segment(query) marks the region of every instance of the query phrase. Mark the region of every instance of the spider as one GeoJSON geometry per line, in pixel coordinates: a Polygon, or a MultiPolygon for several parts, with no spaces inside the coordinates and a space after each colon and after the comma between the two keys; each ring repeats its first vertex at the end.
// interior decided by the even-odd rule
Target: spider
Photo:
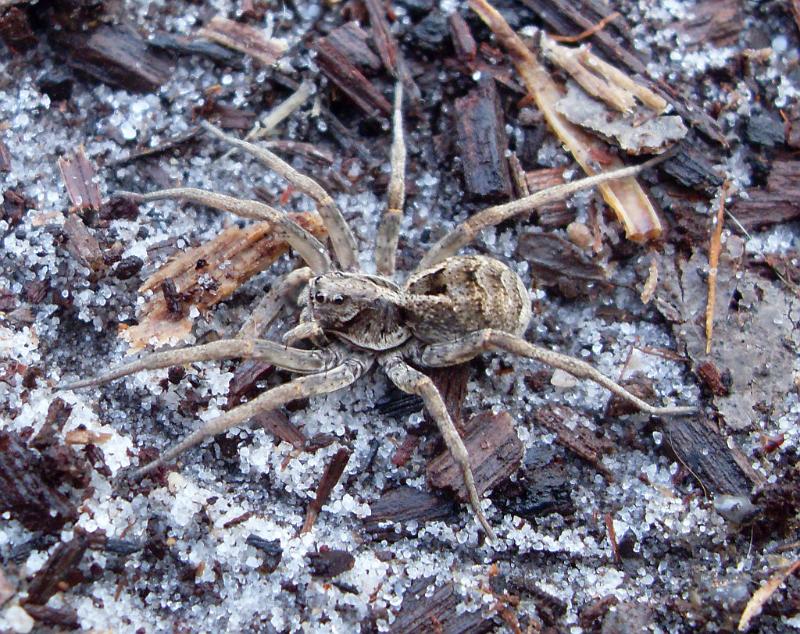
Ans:
{"type": "Polygon", "coordinates": [[[490,540],[495,535],[482,509],[467,450],[433,381],[418,368],[446,367],[463,363],[484,352],[497,351],[523,356],[593,381],[652,415],[690,414],[695,407],[657,407],[646,403],[588,364],[576,358],[532,344],[523,338],[531,317],[531,301],[519,276],[498,259],[480,255],[458,255],[482,230],[536,207],[608,180],[635,175],[662,158],[564,184],[477,213],[435,243],[403,284],[395,281],[395,258],[404,206],[406,150],[403,129],[401,83],[395,89],[392,120],[391,170],[387,206],[378,228],[374,256],[377,275],[359,269],[354,235],[330,195],[312,179],[305,176],[268,150],[226,134],[208,122],[201,124],[211,135],[252,155],[314,200],[328,232],[333,254],[317,239],[283,213],[263,203],[191,188],[166,189],[146,194],[120,193],[140,202],[168,199],[184,200],[254,219],[269,221],[307,265],[286,275],[261,299],[236,337],[205,344],[151,353],[94,378],[60,386],[64,390],[98,385],[139,371],[203,361],[242,358],[259,359],[300,375],[209,421],[148,464],[133,472],[132,477],[140,478],[204,440],[243,423],[259,413],[281,407],[291,401],[329,393],[348,387],[378,364],[401,391],[420,396],[439,429],[447,447],[461,471],[472,512],[490,540]],[[294,297],[301,308],[299,323],[278,342],[258,337],[294,297]],[[305,339],[314,346],[310,349],[293,345],[305,339]]]}

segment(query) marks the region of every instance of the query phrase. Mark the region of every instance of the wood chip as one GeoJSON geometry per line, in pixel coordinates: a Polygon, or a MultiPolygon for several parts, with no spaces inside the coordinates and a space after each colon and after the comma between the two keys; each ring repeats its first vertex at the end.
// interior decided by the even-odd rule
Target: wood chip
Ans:
{"type": "Polygon", "coordinates": [[[496,627],[492,620],[484,617],[480,610],[470,611],[460,611],[456,609],[463,599],[457,594],[452,582],[436,588],[432,578],[424,578],[416,581],[403,593],[403,601],[389,630],[393,634],[416,632],[424,632],[448,634],[465,633],[474,633],[492,630],[496,627]]]}
{"type": "Polygon", "coordinates": [[[68,195],[73,206],[72,211],[92,210],[97,212],[101,206],[101,195],[96,181],[97,177],[93,166],[86,157],[83,145],[79,145],[72,158],[60,157],[57,163],[67,190],[68,195]]]}
{"type": "Polygon", "coordinates": [[[67,62],[70,66],[106,84],[138,92],[153,92],[170,79],[172,75],[172,65],[163,57],[153,52],[145,41],[133,28],[123,25],[102,25],[93,31],[83,32],[51,31],[51,35],[68,53],[67,62]]]}
{"type": "MultiPolygon", "coordinates": [[[[250,278],[265,269],[289,249],[287,244],[273,235],[272,224],[264,222],[241,228],[233,226],[226,229],[215,239],[198,247],[188,249],[163,266],[146,280],[140,288],[140,293],[159,289],[165,280],[172,280],[179,295],[189,298],[189,303],[202,311],[207,310],[230,295],[250,278]]],[[[137,350],[151,344],[160,345],[170,342],[177,343],[191,332],[191,321],[187,316],[176,320],[171,317],[168,305],[162,294],[155,292],[142,307],[138,324],[122,331],[121,336],[131,344],[132,350],[137,350]]],[[[324,236],[324,225],[316,213],[307,212],[288,215],[318,238],[324,236]]]]}
{"type": "MultiPolygon", "coordinates": [[[[573,155],[589,176],[598,173],[596,155],[608,155],[600,143],[566,120],[556,109],[556,104],[562,95],[560,89],[537,59],[508,25],[500,14],[485,0],[470,0],[470,6],[486,23],[509,53],[530,94],[543,114],[551,129],[573,155]]],[[[662,224],[652,204],[636,179],[631,177],[597,186],[599,190],[623,226],[628,239],[638,243],[659,238],[662,234],[662,224]]],[[[609,161],[602,166],[607,169],[614,169],[622,166],[620,160],[609,156],[609,161]]]]}
{"type": "Polygon", "coordinates": [[[753,619],[759,616],[765,604],[780,587],[784,584],[786,580],[800,568],[800,559],[772,575],[753,595],[747,604],[742,614],[738,624],[738,631],[743,632],[748,630],[753,619]]]}
{"type": "Polygon", "coordinates": [[[391,104],[373,84],[368,80],[360,69],[349,59],[347,49],[340,48],[338,44],[341,38],[333,38],[329,35],[314,42],[312,47],[318,52],[317,61],[322,72],[351,100],[368,116],[375,117],[380,115],[391,116],[391,104]]]}
{"type": "Polygon", "coordinates": [[[508,145],[502,111],[493,78],[483,75],[477,86],[466,96],[456,99],[456,138],[462,165],[465,184],[465,192],[470,198],[484,200],[508,200],[512,194],[512,186],[506,156],[508,145]]]}
{"type": "Polygon", "coordinates": [[[288,48],[287,44],[283,39],[267,37],[263,30],[219,16],[214,16],[207,25],[198,31],[198,35],[221,45],[251,56],[265,66],[271,66],[282,57],[288,48]]]}
{"type": "Polygon", "coordinates": [[[308,505],[304,524],[299,534],[303,534],[309,532],[313,526],[322,508],[327,502],[333,489],[338,482],[349,460],[351,453],[347,448],[341,448],[336,453],[326,467],[317,489],[315,497],[308,505]]]}
{"type": "Polygon", "coordinates": [[[800,218],[800,161],[786,160],[775,160],[772,164],[767,181],[766,187],[747,189],[748,198],[738,200],[733,206],[732,213],[740,225],[749,231],[791,221],[800,218]]]}
{"type": "Polygon", "coordinates": [[[613,475],[602,462],[602,455],[613,452],[614,444],[610,441],[597,435],[587,424],[588,420],[567,406],[551,405],[537,409],[533,417],[536,424],[541,426],[556,434],[556,442],[588,462],[610,482],[614,480],[613,475]]]}
{"type": "Polygon", "coordinates": [[[26,603],[38,605],[44,605],[55,594],[83,579],[74,575],[88,546],[88,541],[83,533],[76,529],[75,535],[70,541],[59,543],[53,551],[44,566],[37,571],[29,585],[26,603]]]}
{"type": "MultiPolygon", "coordinates": [[[[478,414],[467,423],[464,440],[469,457],[479,495],[492,488],[516,472],[521,463],[524,451],[524,447],[517,435],[513,419],[506,411],[496,415],[489,413],[478,414]]],[[[460,467],[454,461],[449,451],[445,451],[428,463],[427,471],[428,482],[435,488],[448,488],[454,491],[461,501],[468,500],[460,467]]]]}
{"type": "Polygon", "coordinates": [[[421,523],[440,520],[445,520],[454,516],[456,507],[452,501],[429,492],[423,491],[409,487],[399,487],[385,492],[378,500],[370,504],[370,514],[364,521],[366,530],[377,536],[387,537],[394,533],[398,537],[394,529],[394,525],[414,521],[421,523]]]}
{"type": "Polygon", "coordinates": [[[689,9],[689,16],[671,26],[681,35],[681,42],[687,49],[704,48],[711,46],[720,48],[737,44],[744,28],[744,17],[741,3],[737,0],[702,0],[689,9]]]}
{"type": "Polygon", "coordinates": [[[688,131],[680,117],[672,115],[654,115],[640,118],[635,111],[621,113],[611,111],[600,102],[592,98],[576,85],[570,82],[567,94],[559,100],[556,107],[559,113],[571,122],[584,128],[612,142],[630,155],[661,153],[685,137],[688,131]]]}
{"type": "Polygon", "coordinates": [[[719,204],[717,212],[712,221],[712,233],[710,238],[708,280],[708,299],[705,314],[706,354],[710,354],[712,342],[714,317],[714,309],[716,301],[716,285],[718,273],[719,258],[721,250],[721,240],[724,221],[725,201],[728,189],[727,180],[719,192],[719,204]]]}
{"type": "Polygon", "coordinates": [[[477,46],[468,24],[464,19],[459,12],[455,11],[448,18],[448,22],[455,52],[457,57],[463,62],[469,63],[475,60],[477,53],[477,46]]]}
{"type": "Polygon", "coordinates": [[[92,271],[95,278],[107,268],[98,242],[77,214],[69,214],[64,222],[63,227],[67,239],[66,247],[70,254],[81,264],[92,271]]]}

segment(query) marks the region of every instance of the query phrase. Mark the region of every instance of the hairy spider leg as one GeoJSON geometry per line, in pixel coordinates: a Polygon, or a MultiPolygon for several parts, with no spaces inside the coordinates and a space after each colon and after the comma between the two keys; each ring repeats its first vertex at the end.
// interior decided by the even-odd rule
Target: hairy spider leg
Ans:
{"type": "Polygon", "coordinates": [[[457,254],[460,249],[469,244],[486,228],[497,225],[519,214],[529,212],[548,203],[561,200],[574,193],[608,181],[633,176],[669,158],[672,154],[668,152],[640,164],[590,176],[579,180],[548,188],[516,200],[487,208],[471,216],[434,244],[423,258],[414,272],[429,268],[447,258],[457,254]]]}
{"type": "Polygon", "coordinates": [[[405,193],[406,148],[404,139],[402,106],[403,98],[403,89],[402,82],[398,81],[395,88],[393,118],[393,141],[391,149],[391,174],[387,199],[387,207],[379,225],[375,248],[375,260],[377,272],[391,279],[395,275],[397,248],[401,223],[404,211],[405,193]]]}
{"type": "Polygon", "coordinates": [[[173,188],[142,194],[123,191],[116,192],[116,195],[123,196],[137,202],[149,202],[168,199],[186,201],[229,212],[241,217],[270,222],[276,226],[276,233],[280,234],[315,273],[320,274],[330,270],[331,264],[326,248],[319,240],[284,213],[259,201],[241,199],[197,188],[173,188]]]}
{"type": "Polygon", "coordinates": [[[310,268],[303,267],[288,273],[276,282],[270,291],[263,296],[240,329],[236,336],[237,339],[254,339],[262,336],[266,329],[290,300],[292,296],[296,296],[301,289],[305,286],[314,274],[310,268]]]}
{"type": "Polygon", "coordinates": [[[393,354],[382,360],[382,364],[389,378],[398,388],[407,393],[418,395],[422,398],[426,408],[434,419],[441,433],[449,452],[461,470],[470,505],[477,520],[491,541],[495,539],[495,534],[484,514],[480,503],[481,499],[476,486],[468,452],[448,412],[443,399],[430,377],[414,369],[405,362],[399,354],[393,354]]]}
{"type": "Polygon", "coordinates": [[[314,200],[328,232],[334,252],[343,270],[354,271],[359,269],[355,239],[344,217],[331,196],[314,180],[298,171],[275,154],[267,149],[224,133],[220,129],[205,121],[201,121],[201,126],[213,135],[231,145],[243,150],[288,181],[300,191],[314,200]]]}
{"type": "Polygon", "coordinates": [[[186,347],[146,354],[140,358],[113,368],[109,371],[96,377],[58,386],[59,390],[69,390],[99,385],[141,371],[168,367],[204,361],[240,358],[263,360],[276,366],[290,371],[302,373],[312,373],[324,371],[332,365],[333,353],[325,350],[308,350],[293,348],[266,339],[223,339],[211,343],[186,347]]]}
{"type": "Polygon", "coordinates": [[[203,426],[163,453],[160,457],[135,471],[130,476],[135,479],[140,478],[200,443],[207,438],[213,437],[247,421],[260,413],[273,410],[295,400],[307,398],[336,391],[351,385],[371,367],[373,359],[364,357],[358,358],[353,357],[326,371],[296,378],[286,383],[273,387],[252,400],[236,407],[207,422],[203,426]]]}
{"type": "Polygon", "coordinates": [[[453,342],[432,344],[424,347],[418,355],[418,361],[428,367],[446,367],[465,362],[484,352],[493,351],[502,351],[533,359],[545,364],[565,371],[579,379],[588,379],[600,385],[634,405],[641,410],[652,415],[686,415],[697,411],[697,407],[687,406],[671,406],[661,407],[650,405],[587,363],[576,358],[534,345],[521,338],[505,332],[493,329],[484,329],[469,334],[453,342]]]}

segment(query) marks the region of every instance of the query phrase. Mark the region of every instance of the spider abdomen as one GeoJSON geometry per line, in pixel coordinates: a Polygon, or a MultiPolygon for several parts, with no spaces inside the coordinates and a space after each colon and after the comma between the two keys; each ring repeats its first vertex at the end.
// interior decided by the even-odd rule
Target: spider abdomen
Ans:
{"type": "Polygon", "coordinates": [[[526,329],[531,317],[530,299],[524,284],[517,274],[499,260],[485,256],[454,256],[416,274],[407,281],[404,290],[404,305],[406,321],[416,337],[428,343],[446,342],[475,331],[490,328],[504,331],[520,337],[526,329]]]}

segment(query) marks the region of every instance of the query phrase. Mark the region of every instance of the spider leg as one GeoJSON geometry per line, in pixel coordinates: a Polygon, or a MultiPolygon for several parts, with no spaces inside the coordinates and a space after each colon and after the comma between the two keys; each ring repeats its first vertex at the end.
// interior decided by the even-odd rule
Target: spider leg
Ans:
{"type": "Polygon", "coordinates": [[[487,208],[473,215],[434,244],[423,258],[415,271],[424,270],[455,254],[462,248],[470,243],[486,228],[500,224],[518,214],[525,213],[549,203],[563,199],[576,192],[612,180],[633,176],[671,156],[671,153],[666,153],[638,165],[598,174],[574,181],[542,190],[525,197],[503,204],[487,208]]]}
{"type": "Polygon", "coordinates": [[[691,406],[673,406],[659,407],[651,405],[634,395],[587,363],[574,357],[553,351],[530,343],[521,338],[499,330],[486,329],[474,332],[453,342],[428,345],[420,353],[417,360],[423,365],[429,367],[445,367],[465,362],[483,352],[495,350],[508,352],[521,356],[531,358],[550,366],[563,370],[580,379],[588,379],[604,387],[613,393],[630,402],[644,412],[654,415],[683,415],[696,412],[698,408],[691,406]]]}
{"type": "Polygon", "coordinates": [[[381,220],[378,230],[375,249],[375,260],[378,274],[391,278],[395,272],[397,246],[405,199],[405,180],[406,148],[404,139],[402,106],[403,96],[403,89],[402,82],[398,81],[395,89],[393,119],[393,141],[391,151],[391,176],[388,191],[387,208],[381,220]]]}
{"type": "Polygon", "coordinates": [[[141,194],[119,190],[116,195],[123,196],[137,202],[149,202],[166,199],[183,200],[228,212],[241,217],[270,222],[275,225],[278,231],[283,234],[286,240],[315,273],[320,274],[331,270],[330,260],[324,245],[314,236],[282,212],[258,201],[246,200],[195,188],[173,188],[141,194]]]}
{"type": "Polygon", "coordinates": [[[426,408],[434,418],[450,453],[461,470],[470,505],[478,521],[490,540],[495,540],[495,535],[484,514],[480,503],[481,499],[476,486],[467,450],[447,410],[444,402],[437,388],[429,377],[411,367],[397,355],[392,355],[382,362],[389,379],[402,391],[420,396],[423,400],[426,408]]]}
{"type": "Polygon", "coordinates": [[[356,242],[351,230],[332,197],[314,180],[298,171],[269,150],[226,134],[220,129],[205,121],[201,121],[200,125],[214,136],[233,146],[243,150],[288,181],[299,190],[309,196],[317,203],[319,212],[322,217],[329,234],[333,248],[343,270],[358,270],[356,242]]]}
{"type": "Polygon", "coordinates": [[[305,373],[313,373],[325,370],[331,363],[331,355],[319,350],[307,350],[292,348],[264,339],[223,339],[211,343],[152,353],[117,367],[96,377],[58,386],[59,390],[69,390],[99,385],[141,371],[187,364],[195,362],[236,358],[248,358],[264,360],[274,365],[294,372],[305,373]]]}
{"type": "Polygon", "coordinates": [[[280,311],[301,288],[306,285],[314,274],[308,266],[290,272],[274,285],[272,289],[262,297],[236,335],[236,339],[253,339],[258,338],[278,315],[280,311]]]}
{"type": "Polygon", "coordinates": [[[219,434],[246,421],[259,413],[272,410],[292,401],[336,391],[350,385],[366,372],[371,365],[371,359],[353,357],[326,371],[296,378],[290,382],[271,388],[251,401],[238,406],[205,423],[202,427],[187,436],[177,444],[171,447],[158,458],[133,472],[130,477],[137,479],[175,458],[182,453],[206,439],[219,434]]]}

